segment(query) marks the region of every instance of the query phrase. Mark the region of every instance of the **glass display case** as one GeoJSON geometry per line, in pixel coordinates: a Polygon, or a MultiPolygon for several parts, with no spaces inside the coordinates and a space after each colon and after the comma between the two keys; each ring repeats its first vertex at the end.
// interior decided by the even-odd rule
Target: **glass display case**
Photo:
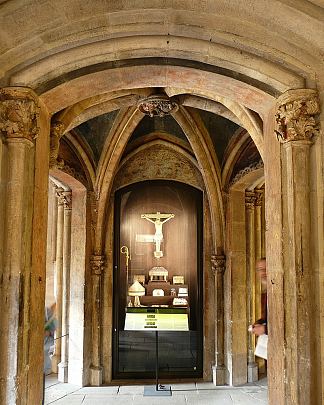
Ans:
{"type": "Polygon", "coordinates": [[[154,376],[155,358],[155,342],[154,331],[159,330],[160,360],[161,376],[176,377],[192,376],[199,377],[202,372],[202,288],[201,265],[202,240],[201,236],[202,218],[198,215],[201,213],[202,193],[188,186],[173,182],[145,182],[120,190],[116,196],[116,220],[115,224],[116,244],[116,261],[114,277],[114,306],[115,310],[114,325],[114,378],[149,378],[154,376]]]}

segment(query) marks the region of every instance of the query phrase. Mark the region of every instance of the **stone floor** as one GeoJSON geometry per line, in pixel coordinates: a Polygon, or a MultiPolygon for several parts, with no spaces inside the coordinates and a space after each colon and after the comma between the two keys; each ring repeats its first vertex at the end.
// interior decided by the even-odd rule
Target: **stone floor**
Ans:
{"type": "Polygon", "coordinates": [[[121,386],[87,387],[81,388],[68,384],[57,383],[56,375],[51,375],[46,378],[45,387],[45,404],[66,405],[159,405],[167,404],[174,405],[261,405],[268,404],[267,397],[267,383],[266,379],[261,380],[255,384],[249,384],[239,387],[216,387],[211,383],[207,383],[195,382],[183,384],[171,384],[172,396],[167,397],[143,396],[144,386],[121,386]]]}

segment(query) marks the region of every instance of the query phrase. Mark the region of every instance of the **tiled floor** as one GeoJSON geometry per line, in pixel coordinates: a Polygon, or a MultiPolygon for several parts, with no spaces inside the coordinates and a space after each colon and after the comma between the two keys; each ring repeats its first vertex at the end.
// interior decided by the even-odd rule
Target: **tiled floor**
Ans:
{"type": "Polygon", "coordinates": [[[211,383],[203,383],[171,384],[172,396],[167,397],[143,396],[144,386],[123,386],[89,387],[79,388],[70,384],[57,383],[56,375],[46,376],[45,391],[45,404],[64,405],[159,405],[167,404],[170,405],[264,405],[268,404],[267,397],[267,383],[266,379],[262,380],[255,384],[250,384],[239,387],[216,387],[211,383]]]}

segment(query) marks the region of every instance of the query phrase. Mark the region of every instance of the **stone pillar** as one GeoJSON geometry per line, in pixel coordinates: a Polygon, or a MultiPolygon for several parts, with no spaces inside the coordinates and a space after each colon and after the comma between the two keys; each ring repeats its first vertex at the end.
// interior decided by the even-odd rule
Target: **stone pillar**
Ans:
{"type": "Polygon", "coordinates": [[[61,361],[58,366],[58,381],[68,383],[68,365],[69,323],[69,306],[70,298],[69,300],[70,288],[70,275],[71,253],[71,220],[72,198],[72,191],[63,191],[62,194],[64,201],[64,225],[63,248],[63,261],[62,284],[62,328],[61,351],[61,361]]]}
{"type": "MultiPolygon", "coordinates": [[[[317,359],[316,357],[314,337],[319,332],[314,322],[314,291],[312,291],[312,277],[314,277],[310,253],[311,237],[310,214],[310,160],[309,156],[311,144],[318,131],[315,119],[319,110],[319,106],[316,91],[307,89],[289,91],[280,96],[277,102],[276,127],[276,134],[281,143],[282,185],[282,243],[284,272],[283,295],[284,325],[277,325],[277,314],[271,311],[273,303],[269,306],[269,338],[270,346],[269,359],[276,359],[276,328],[283,328],[285,345],[284,360],[285,371],[284,388],[284,404],[291,405],[303,405],[316,403],[316,377],[315,372],[317,359]],[[274,345],[270,342],[274,335],[274,345]]],[[[272,294],[272,285],[274,285],[275,275],[270,267],[268,275],[268,293],[272,300],[277,299],[272,294]]],[[[275,367],[276,363],[271,363],[268,368],[275,367]]],[[[270,404],[272,399],[270,389],[270,404]]]]}
{"type": "Polygon", "coordinates": [[[46,280],[46,295],[47,293],[47,289],[51,288],[49,295],[53,297],[50,302],[51,304],[55,302],[54,289],[54,284],[56,257],[57,228],[57,201],[56,192],[57,186],[51,181],[49,181],[49,198],[48,215],[47,246],[47,257],[46,280]],[[51,283],[48,286],[48,281],[51,283]]]}
{"type": "MultiPolygon", "coordinates": [[[[27,404],[29,384],[34,385],[34,380],[41,374],[37,371],[30,369],[30,341],[35,342],[31,338],[31,325],[33,317],[37,318],[37,314],[30,314],[30,304],[32,293],[33,276],[32,263],[32,245],[34,202],[35,140],[39,130],[38,125],[39,108],[37,96],[30,89],[13,87],[0,89],[0,132],[4,139],[4,148],[6,169],[4,175],[4,193],[5,199],[0,203],[4,205],[4,212],[3,224],[4,228],[3,253],[3,265],[0,270],[0,349],[0,403],[10,405],[27,404]]],[[[44,287],[40,295],[44,300],[44,287]]],[[[41,277],[38,284],[42,283],[41,277]]],[[[40,359],[42,348],[40,347],[40,359]]]]}
{"type": "MultiPolygon", "coordinates": [[[[255,189],[255,194],[256,198],[255,203],[255,261],[259,260],[262,256],[262,215],[263,193],[263,189],[255,189]]],[[[256,320],[261,318],[261,292],[262,294],[261,286],[261,282],[259,277],[255,277],[255,318],[256,320]]]]}
{"type": "MultiPolygon", "coordinates": [[[[256,199],[256,196],[254,192],[247,191],[245,194],[246,220],[246,269],[247,275],[246,279],[247,283],[247,319],[249,325],[255,322],[255,228],[254,207],[256,199]]],[[[255,349],[255,342],[254,335],[248,332],[248,382],[254,382],[258,380],[258,367],[255,361],[254,351],[255,349]]]]}
{"type": "Polygon", "coordinates": [[[224,275],[224,280],[225,292],[224,296],[225,312],[225,364],[228,371],[227,384],[236,386],[247,383],[247,332],[246,289],[246,252],[245,193],[242,189],[237,190],[233,186],[229,192],[229,196],[226,217],[227,215],[226,266],[226,271],[224,275]]]}
{"type": "Polygon", "coordinates": [[[55,347],[54,354],[52,358],[52,368],[53,372],[58,373],[58,365],[61,360],[61,352],[62,320],[62,292],[63,284],[62,286],[63,278],[63,249],[64,227],[64,205],[65,201],[63,188],[57,188],[57,195],[58,211],[57,215],[56,250],[55,281],[56,314],[57,324],[55,335],[55,347]]]}
{"type": "Polygon", "coordinates": [[[226,381],[226,370],[224,362],[224,280],[223,280],[225,269],[226,260],[224,255],[212,255],[211,261],[212,263],[212,269],[214,274],[215,290],[215,311],[216,315],[215,324],[215,368],[213,374],[213,380],[215,385],[225,385],[226,381]]]}
{"type": "Polygon", "coordinates": [[[90,368],[90,379],[91,385],[96,386],[100,386],[102,383],[102,376],[103,368],[101,364],[101,355],[100,351],[101,335],[101,292],[102,276],[104,268],[104,256],[100,255],[92,255],[90,263],[92,275],[92,360],[90,368]]]}
{"type": "MultiPolygon", "coordinates": [[[[263,221],[263,213],[262,206],[263,208],[264,190],[262,189],[254,189],[256,198],[255,205],[255,262],[263,257],[262,252],[262,245],[263,235],[264,231],[262,227],[263,221]]],[[[255,320],[262,318],[262,287],[260,278],[256,274],[255,279],[255,320]]],[[[258,365],[259,372],[263,374],[265,373],[265,361],[257,356],[256,361],[258,365]]]]}

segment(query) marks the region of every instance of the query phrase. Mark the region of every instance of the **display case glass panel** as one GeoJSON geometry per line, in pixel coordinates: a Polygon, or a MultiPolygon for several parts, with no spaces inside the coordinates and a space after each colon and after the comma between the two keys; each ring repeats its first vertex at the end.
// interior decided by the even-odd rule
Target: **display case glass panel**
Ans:
{"type": "Polygon", "coordinates": [[[200,377],[202,372],[202,192],[191,187],[177,182],[157,181],[150,181],[136,184],[116,192],[115,211],[115,242],[114,303],[114,340],[113,369],[114,378],[153,378],[155,369],[155,330],[159,329],[159,360],[161,377],[200,377]]]}

